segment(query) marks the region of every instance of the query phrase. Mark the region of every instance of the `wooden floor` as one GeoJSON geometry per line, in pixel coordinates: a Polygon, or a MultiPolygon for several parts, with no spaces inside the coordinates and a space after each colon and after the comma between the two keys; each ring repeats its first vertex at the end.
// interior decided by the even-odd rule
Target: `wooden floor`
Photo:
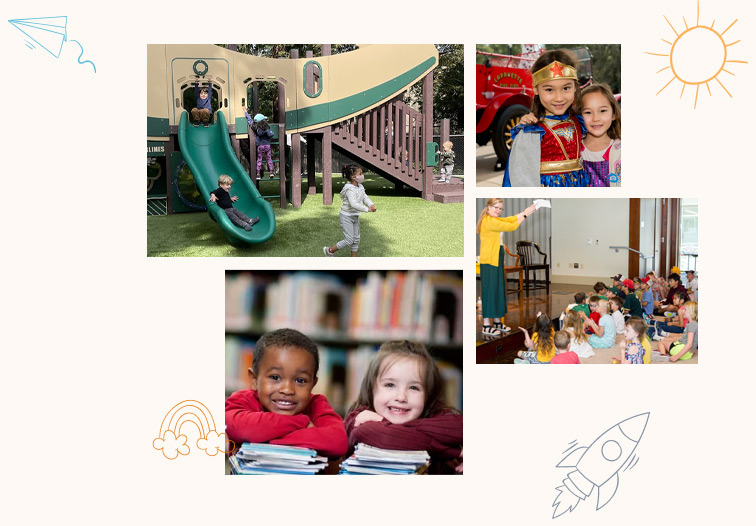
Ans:
{"type": "MultiPolygon", "coordinates": [[[[517,351],[524,349],[524,336],[518,327],[523,327],[531,331],[539,312],[548,314],[553,320],[557,319],[567,306],[574,301],[574,295],[578,292],[590,292],[592,287],[584,285],[556,284],[552,283],[548,293],[543,289],[521,294],[511,293],[507,295],[507,306],[508,310],[504,323],[513,330],[503,337],[491,340],[484,340],[482,333],[482,320],[481,313],[477,311],[476,322],[476,363],[512,363],[517,351]]],[[[476,297],[480,297],[480,282],[478,279],[476,291],[476,297]]]]}

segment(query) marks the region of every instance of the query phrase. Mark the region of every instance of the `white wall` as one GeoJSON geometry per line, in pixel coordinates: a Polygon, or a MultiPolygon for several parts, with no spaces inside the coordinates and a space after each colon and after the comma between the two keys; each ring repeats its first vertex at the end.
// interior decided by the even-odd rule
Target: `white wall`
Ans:
{"type": "Polygon", "coordinates": [[[609,277],[619,273],[626,275],[628,270],[628,250],[613,251],[608,246],[628,246],[629,216],[629,199],[552,199],[552,262],[551,267],[552,281],[564,283],[592,284],[598,281],[609,282],[609,277]],[[573,263],[579,263],[581,268],[573,269],[573,263]]]}

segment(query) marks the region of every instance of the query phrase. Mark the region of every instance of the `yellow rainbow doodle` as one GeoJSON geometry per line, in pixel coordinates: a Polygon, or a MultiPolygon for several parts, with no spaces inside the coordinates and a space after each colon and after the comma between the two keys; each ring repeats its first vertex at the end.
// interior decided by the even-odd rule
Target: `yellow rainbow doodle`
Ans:
{"type": "Polygon", "coordinates": [[[234,446],[233,442],[229,442],[230,449],[226,450],[226,442],[227,438],[225,433],[217,433],[214,420],[210,412],[204,404],[195,400],[185,400],[175,405],[166,415],[161,425],[159,436],[153,440],[153,448],[161,451],[166,458],[173,460],[177,458],[179,454],[186,455],[190,453],[190,447],[186,444],[187,436],[181,433],[181,429],[184,424],[193,423],[200,432],[200,437],[196,443],[197,448],[203,450],[210,456],[214,456],[219,452],[228,453],[234,446]]]}

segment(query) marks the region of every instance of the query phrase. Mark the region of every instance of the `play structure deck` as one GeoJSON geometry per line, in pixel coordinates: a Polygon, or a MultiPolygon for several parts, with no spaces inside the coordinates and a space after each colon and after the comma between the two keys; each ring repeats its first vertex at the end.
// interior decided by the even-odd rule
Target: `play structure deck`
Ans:
{"type": "MultiPolygon", "coordinates": [[[[332,205],[331,156],[334,148],[399,186],[404,185],[417,189],[424,199],[442,202],[461,202],[463,195],[461,179],[456,178],[456,184],[433,184],[433,167],[438,163],[438,146],[433,140],[433,70],[438,64],[438,54],[434,45],[367,45],[346,53],[330,56],[330,46],[323,45],[323,56],[300,58],[294,49],[289,59],[271,59],[239,53],[216,45],[148,45],[148,150],[158,143],[165,155],[166,171],[175,179],[178,164],[185,163],[190,166],[202,198],[209,203],[209,192],[216,188],[218,175],[225,172],[235,178],[233,192],[239,195],[238,207],[249,216],[260,215],[261,222],[253,236],[234,226],[222,215],[209,210],[232,242],[253,243],[268,239],[275,228],[273,219],[268,225],[266,203],[258,192],[259,183],[239,164],[242,152],[255,166],[257,145],[241,108],[248,108],[252,116],[259,111],[259,87],[266,82],[274,82],[277,88],[273,113],[268,119],[279,140],[278,174],[280,206],[301,206],[302,179],[305,175],[308,194],[315,194],[315,142],[321,142],[323,182],[322,186],[323,204],[332,205]],[[192,101],[195,83],[213,88],[215,122],[207,129],[186,125],[185,93],[190,89],[192,101]],[[403,92],[420,80],[422,84],[423,114],[402,102],[403,92]],[[307,166],[301,167],[301,150],[307,148],[307,166]]],[[[441,143],[448,139],[449,127],[447,120],[440,122],[441,143]]],[[[177,185],[172,184],[168,194],[169,214],[177,185]]]]}

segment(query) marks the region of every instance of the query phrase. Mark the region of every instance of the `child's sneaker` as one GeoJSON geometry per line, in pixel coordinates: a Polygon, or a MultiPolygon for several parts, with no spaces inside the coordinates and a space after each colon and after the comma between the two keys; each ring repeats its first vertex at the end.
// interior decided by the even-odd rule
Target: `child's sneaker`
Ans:
{"type": "Polygon", "coordinates": [[[670,333],[666,331],[661,330],[659,333],[662,337],[670,337],[670,333]]]}
{"type": "Polygon", "coordinates": [[[259,180],[257,181],[261,180],[261,175],[258,173],[256,176],[256,180],[259,180]]]}
{"type": "Polygon", "coordinates": [[[203,123],[203,125],[206,129],[207,128],[209,127],[209,123],[203,123]]]}
{"type": "Polygon", "coordinates": [[[324,255],[328,257],[332,257],[335,255],[330,251],[328,246],[324,246],[323,249],[324,255]]]}
{"type": "Polygon", "coordinates": [[[250,227],[255,225],[255,224],[259,222],[260,219],[259,216],[258,217],[252,218],[248,223],[250,227]]]}
{"type": "Polygon", "coordinates": [[[246,225],[245,223],[244,227],[243,227],[245,231],[251,231],[252,229],[252,225],[248,223],[246,225]]]}
{"type": "Polygon", "coordinates": [[[663,339],[663,337],[658,334],[656,334],[652,337],[653,341],[662,341],[663,339]]]}

